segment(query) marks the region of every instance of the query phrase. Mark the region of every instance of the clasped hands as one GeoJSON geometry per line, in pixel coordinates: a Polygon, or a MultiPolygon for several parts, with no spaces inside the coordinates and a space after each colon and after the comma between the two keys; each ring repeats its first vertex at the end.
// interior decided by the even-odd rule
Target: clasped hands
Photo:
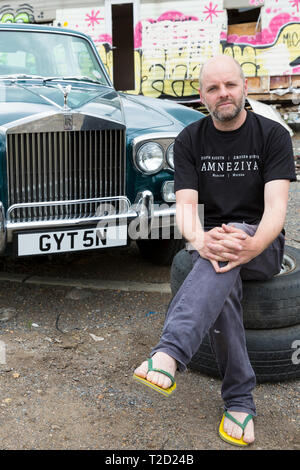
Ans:
{"type": "Polygon", "coordinates": [[[254,239],[242,230],[231,225],[222,224],[222,227],[216,227],[204,233],[203,246],[198,251],[201,256],[202,257],[210,260],[214,268],[217,273],[223,273],[228,271],[239,265],[247,263],[258,254],[254,239]],[[218,262],[226,262],[226,266],[220,266],[218,262]]]}

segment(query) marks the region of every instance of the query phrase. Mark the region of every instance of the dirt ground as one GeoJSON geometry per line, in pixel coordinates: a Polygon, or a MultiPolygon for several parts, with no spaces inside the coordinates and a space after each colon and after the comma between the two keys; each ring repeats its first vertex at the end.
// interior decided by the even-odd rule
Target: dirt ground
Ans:
{"type": "MultiPolygon", "coordinates": [[[[127,291],[120,289],[103,290],[73,287],[64,283],[54,286],[27,282],[33,276],[70,279],[129,280],[149,283],[166,284],[169,280],[169,268],[159,268],[142,261],[134,245],[129,248],[107,253],[97,253],[92,256],[80,254],[61,258],[40,258],[13,261],[1,260],[0,271],[12,276],[20,276],[18,282],[0,280],[0,345],[5,347],[5,363],[0,364],[0,449],[70,450],[75,449],[90,450],[237,450],[219,439],[217,431],[223,408],[220,392],[221,381],[190,370],[177,376],[177,390],[171,397],[167,398],[133,381],[132,376],[133,370],[146,356],[158,340],[170,298],[170,293],[127,291]]],[[[256,441],[248,450],[295,450],[300,448],[299,379],[285,382],[258,384],[254,392],[258,415],[256,419],[256,441]]],[[[299,210],[300,182],[293,185],[289,215],[287,219],[289,244],[299,247],[299,210]]]]}

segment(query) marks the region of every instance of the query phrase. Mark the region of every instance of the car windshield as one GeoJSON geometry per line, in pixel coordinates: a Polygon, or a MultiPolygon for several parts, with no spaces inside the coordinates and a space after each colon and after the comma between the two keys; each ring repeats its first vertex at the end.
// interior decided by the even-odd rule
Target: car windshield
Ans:
{"type": "Polygon", "coordinates": [[[99,63],[89,42],[83,38],[76,36],[51,32],[30,32],[10,31],[0,31],[0,77],[15,75],[32,77],[36,76],[48,78],[61,78],[91,81],[106,85],[109,85],[104,72],[99,63]]]}

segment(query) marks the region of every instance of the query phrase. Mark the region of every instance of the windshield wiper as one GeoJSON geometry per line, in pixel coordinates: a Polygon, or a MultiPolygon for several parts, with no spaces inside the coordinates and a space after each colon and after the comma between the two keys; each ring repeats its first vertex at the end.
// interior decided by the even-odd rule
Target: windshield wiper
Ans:
{"type": "Polygon", "coordinates": [[[13,80],[28,79],[33,79],[44,80],[44,77],[36,75],[22,74],[10,74],[6,75],[6,74],[4,75],[0,75],[0,79],[9,79],[13,80]]]}
{"type": "Polygon", "coordinates": [[[66,77],[51,77],[45,78],[44,76],[44,81],[63,80],[69,81],[67,80],[74,81],[84,81],[98,84],[102,84],[101,83],[99,80],[95,79],[95,80],[89,77],[85,76],[70,76],[66,77]]]}
{"type": "Polygon", "coordinates": [[[66,81],[70,80],[71,81],[84,81],[93,83],[97,84],[101,84],[101,81],[96,79],[95,80],[87,76],[78,76],[56,77],[45,77],[37,75],[21,74],[7,74],[3,75],[0,75],[0,80],[3,79],[16,80],[29,79],[33,79],[42,80],[43,82],[59,80],[66,81]]]}

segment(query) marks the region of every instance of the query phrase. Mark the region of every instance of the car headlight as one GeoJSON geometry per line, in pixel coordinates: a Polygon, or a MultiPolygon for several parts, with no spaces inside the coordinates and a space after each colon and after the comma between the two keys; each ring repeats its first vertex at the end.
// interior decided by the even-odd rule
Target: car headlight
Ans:
{"type": "Polygon", "coordinates": [[[174,170],[174,142],[168,147],[166,155],[167,161],[170,167],[174,170]]]}
{"type": "Polygon", "coordinates": [[[162,147],[158,143],[152,142],[147,142],[140,147],[137,152],[136,157],[136,163],[140,170],[148,174],[157,173],[164,164],[164,151],[162,147]]]}

